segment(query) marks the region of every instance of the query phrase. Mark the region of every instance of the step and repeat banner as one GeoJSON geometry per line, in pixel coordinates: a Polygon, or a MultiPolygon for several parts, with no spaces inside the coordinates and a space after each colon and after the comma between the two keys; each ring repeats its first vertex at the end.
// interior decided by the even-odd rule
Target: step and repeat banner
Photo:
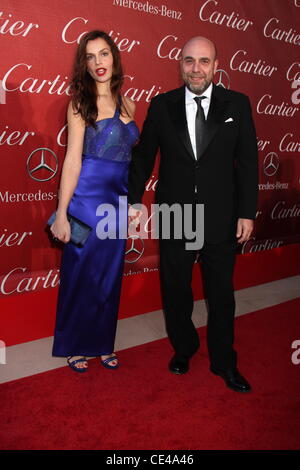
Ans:
{"type": "MultiPolygon", "coordinates": [[[[250,97],[257,131],[259,154],[259,203],[255,233],[239,250],[242,255],[300,242],[300,158],[300,56],[300,0],[120,0],[53,0],[49,3],[42,0],[0,0],[0,146],[1,158],[0,187],[1,221],[0,244],[1,254],[0,295],[20,303],[20,298],[44,290],[57,291],[61,250],[51,240],[46,229],[46,221],[57,205],[57,193],[67,139],[66,110],[70,98],[69,84],[75,50],[82,34],[93,29],[105,30],[112,37],[121,52],[125,75],[123,93],[135,101],[137,107],[136,120],[140,130],[151,99],[158,94],[181,85],[179,63],[182,45],[192,36],[201,35],[212,39],[218,47],[219,67],[214,80],[217,85],[245,93],[250,97]]],[[[158,270],[158,249],[156,240],[133,237],[128,240],[124,276],[135,282],[135,276],[158,270]]],[[[157,165],[147,184],[144,200],[145,205],[152,203],[157,180],[157,165]]],[[[148,231],[147,223],[142,229],[148,231]]]]}

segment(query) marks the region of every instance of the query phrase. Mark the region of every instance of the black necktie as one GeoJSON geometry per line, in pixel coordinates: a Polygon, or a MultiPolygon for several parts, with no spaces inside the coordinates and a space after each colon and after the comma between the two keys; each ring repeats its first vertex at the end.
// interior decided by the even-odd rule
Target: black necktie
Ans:
{"type": "Polygon", "coordinates": [[[202,152],[202,147],[203,143],[204,135],[205,117],[204,112],[201,102],[201,101],[206,98],[206,96],[202,96],[200,97],[195,97],[194,100],[196,101],[198,109],[197,110],[195,121],[195,129],[196,145],[197,159],[199,159],[202,152]]]}

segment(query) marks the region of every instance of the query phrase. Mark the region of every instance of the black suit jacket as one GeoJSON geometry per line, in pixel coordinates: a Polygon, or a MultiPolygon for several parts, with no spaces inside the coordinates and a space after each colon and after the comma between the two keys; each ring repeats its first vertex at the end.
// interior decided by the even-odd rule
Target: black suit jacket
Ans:
{"type": "Polygon", "coordinates": [[[159,177],[156,192],[155,202],[171,204],[176,203],[185,204],[197,201],[204,204],[205,240],[210,243],[217,243],[235,238],[236,222],[238,218],[254,219],[256,214],[258,186],[258,158],[256,136],[249,99],[246,95],[213,85],[212,96],[206,123],[203,151],[200,157],[196,161],[192,148],[188,131],[185,106],[185,86],[157,96],[152,99],[139,141],[133,151],[129,174],[129,187],[128,200],[130,204],[141,203],[145,185],[152,173],[158,148],[161,155],[159,170],[159,177]]]}

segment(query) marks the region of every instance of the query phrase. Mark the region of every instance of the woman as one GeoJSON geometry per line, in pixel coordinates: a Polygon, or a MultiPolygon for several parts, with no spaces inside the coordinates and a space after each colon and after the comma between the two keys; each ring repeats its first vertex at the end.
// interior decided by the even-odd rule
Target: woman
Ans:
{"type": "Polygon", "coordinates": [[[70,367],[77,372],[85,372],[88,367],[86,357],[99,356],[101,364],[110,369],[116,369],[118,365],[117,356],[113,354],[126,239],[98,239],[96,231],[96,226],[100,219],[96,214],[97,206],[107,203],[113,205],[118,216],[119,210],[119,196],[127,196],[127,177],[132,147],[138,139],[138,129],[133,120],[135,107],[131,100],[120,94],[123,76],[119,51],[112,39],[106,33],[99,31],[91,31],[83,36],[78,47],[71,86],[72,98],[68,107],[68,145],[62,171],[58,208],[55,221],[50,228],[53,236],[66,244],[64,248],[61,270],[61,276],[53,350],[53,355],[66,357],[70,367]],[[67,218],[68,213],[93,228],[83,247],[70,242],[70,225],[67,218]]]}

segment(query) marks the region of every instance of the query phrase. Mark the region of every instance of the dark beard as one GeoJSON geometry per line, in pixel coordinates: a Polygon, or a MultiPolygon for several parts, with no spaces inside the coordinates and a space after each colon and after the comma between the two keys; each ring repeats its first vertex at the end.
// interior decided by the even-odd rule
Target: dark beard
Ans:
{"type": "Polygon", "coordinates": [[[209,86],[210,86],[211,82],[205,81],[203,85],[201,86],[196,86],[192,85],[187,81],[189,80],[184,80],[185,84],[189,90],[193,93],[197,95],[200,95],[206,91],[209,86]]]}

